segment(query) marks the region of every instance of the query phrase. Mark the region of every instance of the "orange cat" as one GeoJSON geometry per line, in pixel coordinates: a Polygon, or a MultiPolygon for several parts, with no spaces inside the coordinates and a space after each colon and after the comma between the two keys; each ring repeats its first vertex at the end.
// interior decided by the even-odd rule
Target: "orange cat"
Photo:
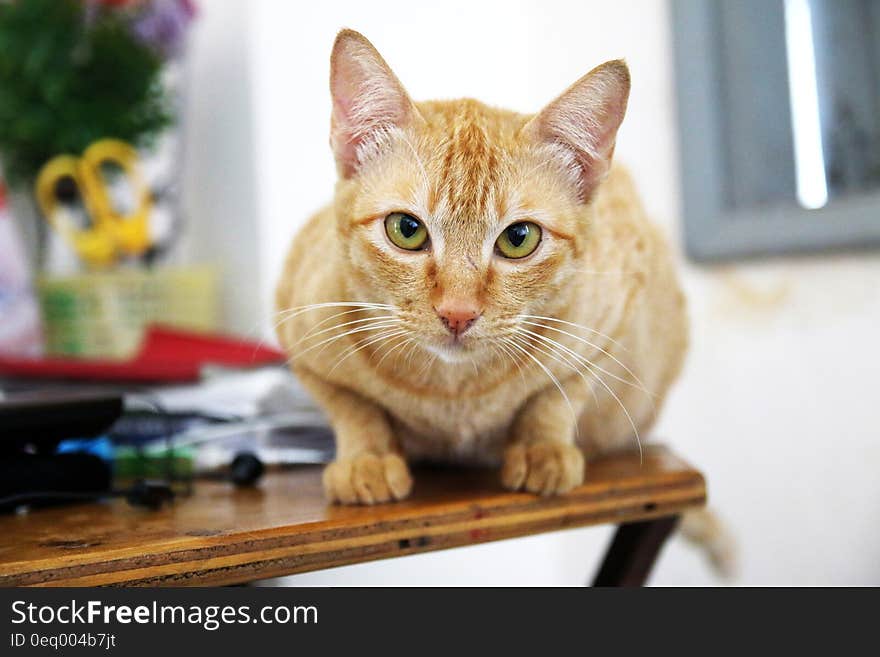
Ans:
{"type": "Polygon", "coordinates": [[[277,293],[280,341],[291,356],[294,371],[330,417],[337,439],[337,457],[324,472],[325,493],[335,502],[368,504],[403,499],[413,487],[407,461],[418,459],[499,464],[504,487],[547,495],[563,493],[584,481],[584,454],[637,447],[680,368],[688,340],[684,304],[667,246],[647,219],[627,173],[611,166],[616,134],[624,117],[630,85],[629,71],[623,61],[606,62],[582,78],[535,116],[488,107],[473,99],[414,103],[380,55],[362,35],[346,29],[337,36],[331,59],[332,143],[339,175],[334,202],[309,221],[294,240],[277,293]]]}

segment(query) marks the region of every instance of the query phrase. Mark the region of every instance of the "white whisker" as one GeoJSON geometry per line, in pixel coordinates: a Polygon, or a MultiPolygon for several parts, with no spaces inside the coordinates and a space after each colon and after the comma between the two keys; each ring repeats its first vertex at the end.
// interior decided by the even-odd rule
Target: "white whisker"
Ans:
{"type": "Polygon", "coordinates": [[[555,340],[528,329],[518,329],[521,331],[538,339],[547,344],[552,345],[562,350],[583,364],[596,369],[624,384],[632,387],[644,393],[648,398],[653,408],[654,404],[654,395],[643,386],[627,380],[601,367],[594,362],[555,340]]]}
{"type": "Polygon", "coordinates": [[[339,313],[336,313],[314,325],[303,337],[303,339],[311,334],[314,330],[332,320],[338,317],[354,313],[362,313],[380,309],[368,308],[356,308],[356,309],[344,311],[339,313]]]}
{"type": "MultiPolygon", "coordinates": [[[[643,450],[638,429],[629,412],[619,397],[603,379],[600,375],[596,373],[588,363],[582,363],[583,365],[591,375],[614,399],[618,404],[632,427],[639,451],[641,465],[643,462],[643,450]]],[[[587,383],[588,387],[592,393],[597,406],[600,405],[591,384],[587,383]]],[[[575,370],[579,373],[586,384],[586,379],[579,369],[575,370]]],[[[543,338],[544,336],[530,332],[536,337],[543,338]]],[[[565,348],[562,344],[558,346],[565,348]]]]}
{"type": "Polygon", "coordinates": [[[519,361],[519,354],[513,351],[502,341],[494,341],[493,344],[497,346],[514,364],[516,366],[523,384],[524,388],[527,387],[524,371],[519,361]]]}
{"type": "Polygon", "coordinates": [[[431,358],[425,360],[425,362],[423,365],[416,378],[421,379],[425,374],[429,372],[434,363],[438,357],[438,353],[433,353],[431,358]]]}
{"type": "Polygon", "coordinates": [[[584,375],[577,366],[577,364],[573,364],[565,354],[559,354],[558,350],[551,346],[552,352],[548,352],[543,346],[530,341],[526,337],[526,344],[538,350],[542,353],[552,358],[556,361],[564,365],[580,376],[582,380],[591,394],[598,408],[599,402],[591,383],[584,375]]]}
{"type": "Polygon", "coordinates": [[[328,373],[328,377],[332,372],[351,356],[374,343],[402,335],[408,332],[404,330],[392,329],[376,336],[369,336],[364,344],[357,343],[354,349],[349,348],[335,363],[328,373]]]}
{"type": "Polygon", "coordinates": [[[396,343],[382,355],[381,359],[376,363],[375,368],[378,370],[389,355],[394,352],[404,347],[415,339],[409,336],[404,336],[403,335],[404,339],[396,343]]]}
{"type": "Polygon", "coordinates": [[[406,349],[405,353],[405,357],[404,368],[408,370],[412,365],[412,359],[417,351],[419,345],[417,340],[413,339],[410,344],[406,349]]]}
{"type": "Polygon", "coordinates": [[[565,392],[562,386],[554,374],[542,363],[525,348],[516,342],[516,336],[512,336],[513,338],[509,343],[511,346],[520,351],[537,364],[552,381],[564,399],[570,410],[575,424],[575,429],[577,433],[578,417],[568,396],[565,392]]]}
{"type": "Polygon", "coordinates": [[[602,378],[601,376],[590,370],[591,373],[596,379],[608,392],[615,400],[623,411],[633,430],[640,456],[640,465],[643,465],[643,450],[638,429],[633,419],[620,398],[602,378]]]}
{"type": "Polygon", "coordinates": [[[517,319],[528,320],[541,320],[555,322],[590,332],[606,340],[622,349],[627,350],[625,346],[608,335],[597,330],[583,325],[552,317],[524,314],[515,316],[517,319]]]}
{"type": "Polygon", "coordinates": [[[317,332],[308,332],[290,347],[292,348],[298,345],[307,339],[316,337],[323,334],[348,326],[359,324],[365,324],[373,322],[384,321],[399,320],[395,315],[384,315],[376,317],[361,318],[332,326],[317,332]]]}
{"type": "Polygon", "coordinates": [[[399,320],[389,321],[391,320],[376,320],[377,324],[358,327],[337,335],[325,339],[311,346],[292,357],[291,360],[302,357],[305,354],[323,345],[327,345],[335,341],[354,334],[366,331],[390,328],[399,325],[399,320]]]}
{"type": "Polygon", "coordinates": [[[564,330],[542,324],[526,320],[522,320],[524,324],[534,325],[544,329],[554,331],[568,336],[575,340],[587,345],[599,351],[616,363],[640,385],[647,394],[653,394],[648,392],[646,386],[634,372],[621,361],[602,347],[581,337],[564,330]]]}
{"type": "MultiPolygon", "coordinates": [[[[586,378],[580,370],[579,365],[583,365],[576,359],[573,364],[568,356],[563,351],[561,354],[565,359],[565,363],[575,371],[581,378],[584,382],[592,397],[597,408],[599,407],[599,401],[592,383],[586,378]]],[[[558,348],[563,346],[556,343],[553,344],[547,343],[550,349],[551,349],[556,353],[560,353],[558,348]]],[[[533,335],[537,337],[537,333],[533,335]]]]}
{"type": "Polygon", "coordinates": [[[339,302],[325,302],[293,307],[280,311],[276,312],[275,317],[288,317],[323,308],[343,307],[363,309],[371,309],[394,310],[393,306],[386,304],[359,302],[350,302],[343,301],[339,302]]]}

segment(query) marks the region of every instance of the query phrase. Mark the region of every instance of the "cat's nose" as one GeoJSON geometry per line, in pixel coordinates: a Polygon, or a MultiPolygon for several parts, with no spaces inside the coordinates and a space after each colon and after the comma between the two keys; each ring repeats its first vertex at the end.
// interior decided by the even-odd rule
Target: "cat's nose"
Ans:
{"type": "Polygon", "coordinates": [[[435,309],[440,320],[443,324],[455,337],[459,337],[473,325],[481,314],[481,309],[471,302],[461,301],[445,301],[435,308],[435,309]]]}

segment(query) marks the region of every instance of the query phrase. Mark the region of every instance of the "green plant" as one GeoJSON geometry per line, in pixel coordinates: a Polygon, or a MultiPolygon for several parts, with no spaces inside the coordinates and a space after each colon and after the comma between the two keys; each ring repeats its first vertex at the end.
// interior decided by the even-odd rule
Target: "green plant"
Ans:
{"type": "Polygon", "coordinates": [[[15,0],[0,3],[0,158],[5,176],[12,185],[29,185],[41,166],[58,153],[78,154],[93,141],[106,137],[122,139],[139,146],[148,145],[171,121],[170,104],[160,83],[162,58],[132,34],[122,12],[105,8],[93,8],[93,15],[87,17],[83,4],[75,0],[15,0]]]}

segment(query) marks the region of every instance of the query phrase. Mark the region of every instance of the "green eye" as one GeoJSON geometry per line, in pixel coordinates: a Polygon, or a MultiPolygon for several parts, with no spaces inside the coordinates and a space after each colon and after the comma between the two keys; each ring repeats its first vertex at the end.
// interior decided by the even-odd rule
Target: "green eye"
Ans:
{"type": "Polygon", "coordinates": [[[530,222],[518,222],[507,227],[496,242],[497,251],[505,257],[511,259],[523,258],[534,252],[541,240],[542,230],[537,224],[530,222]]]}
{"type": "Polygon", "coordinates": [[[393,244],[405,250],[420,250],[426,245],[428,238],[427,230],[420,220],[408,214],[396,212],[388,215],[385,220],[386,233],[393,244]]]}

